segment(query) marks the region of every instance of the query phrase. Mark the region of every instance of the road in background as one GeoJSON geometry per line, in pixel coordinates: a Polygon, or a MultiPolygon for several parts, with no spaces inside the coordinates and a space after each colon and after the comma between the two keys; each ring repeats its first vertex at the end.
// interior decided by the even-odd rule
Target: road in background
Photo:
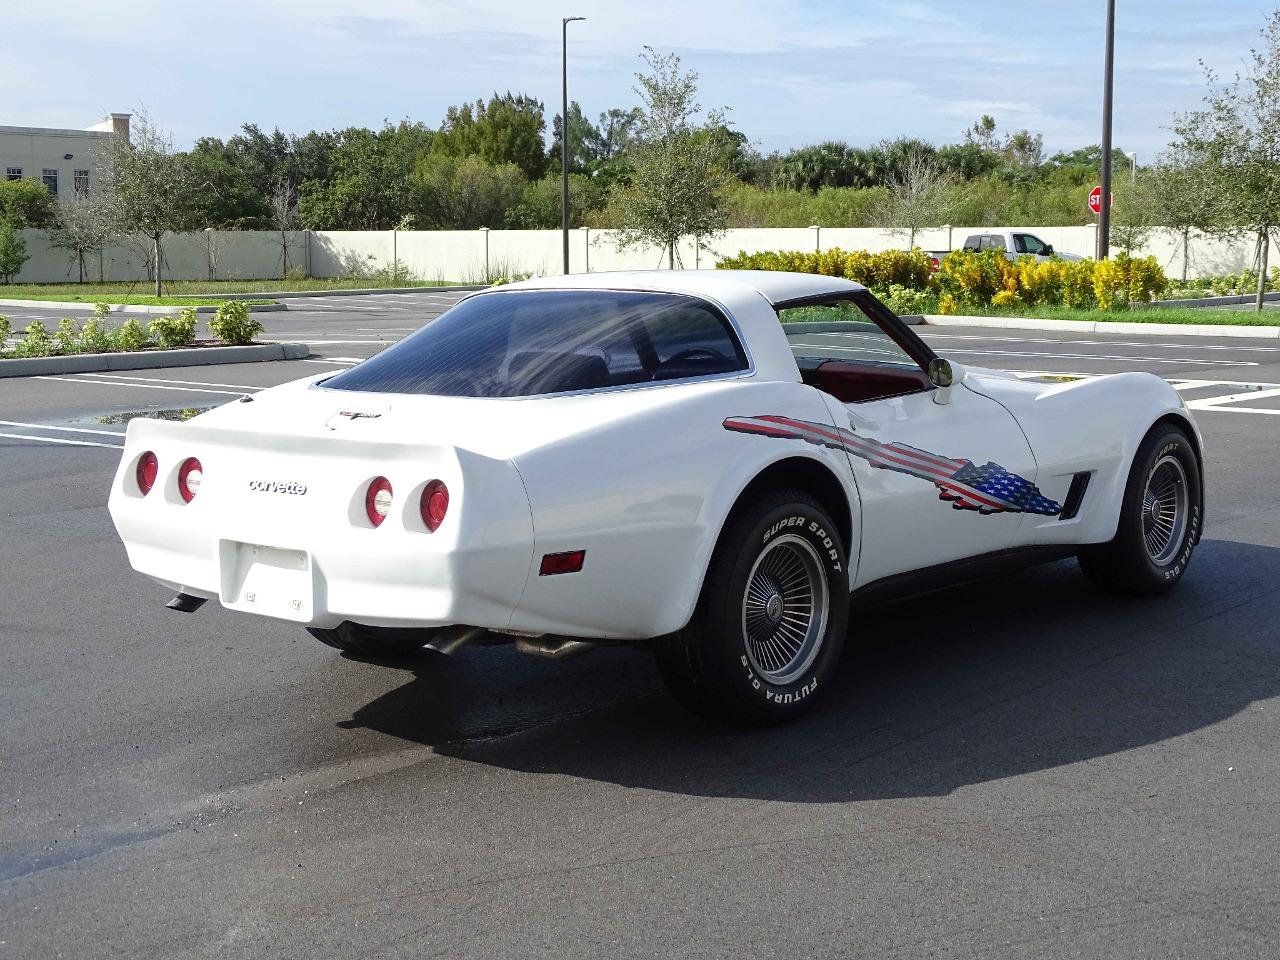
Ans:
{"type": "Polygon", "coordinates": [[[1172,380],[1192,399],[1250,395],[1195,412],[1206,436],[1208,509],[1205,537],[1179,590],[1160,601],[1121,600],[1092,591],[1069,561],[857,615],[826,706],[792,726],[763,732],[712,726],[683,713],[665,693],[645,652],[615,648],[556,665],[492,647],[377,664],[339,655],[294,627],[206,606],[194,616],[164,610],[166,591],[132,572],[104,508],[127,415],[212,406],[277,383],[347,366],[412,331],[445,304],[416,293],[399,299],[328,298],[264,317],[270,337],[315,343],[312,360],[0,381],[0,636],[6,663],[0,674],[0,957],[427,956],[752,956],[873,957],[1264,956],[1280,937],[1275,901],[1280,859],[1280,755],[1280,496],[1274,481],[1280,429],[1280,404],[1258,384],[1280,384],[1280,352],[1245,341],[924,328],[928,341],[961,363],[1067,374],[1147,370],[1172,380]]]}

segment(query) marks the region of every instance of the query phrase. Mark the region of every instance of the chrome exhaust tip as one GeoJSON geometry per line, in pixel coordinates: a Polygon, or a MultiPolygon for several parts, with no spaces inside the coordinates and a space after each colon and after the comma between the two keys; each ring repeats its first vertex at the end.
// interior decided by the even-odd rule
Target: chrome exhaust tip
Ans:
{"type": "Polygon", "coordinates": [[[166,603],[166,608],[184,613],[192,613],[196,611],[206,603],[206,599],[183,593],[179,593],[166,603]]]}

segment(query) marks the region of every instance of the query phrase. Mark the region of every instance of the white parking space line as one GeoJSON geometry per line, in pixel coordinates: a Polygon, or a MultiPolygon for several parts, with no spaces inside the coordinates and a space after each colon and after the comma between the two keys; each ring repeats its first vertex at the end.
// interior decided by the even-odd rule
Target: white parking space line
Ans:
{"type": "Polygon", "coordinates": [[[336,347],[351,346],[351,344],[365,343],[380,344],[385,347],[389,343],[396,343],[399,338],[386,340],[327,340],[322,337],[308,337],[302,340],[262,340],[262,343],[305,343],[309,346],[313,343],[328,347],[336,347]]]}
{"type": "Polygon", "coordinates": [[[1222,409],[1240,411],[1280,414],[1280,409],[1228,407],[1222,405],[1244,401],[1257,400],[1280,396],[1280,388],[1257,390],[1230,394],[1225,396],[1195,399],[1187,402],[1187,407],[1196,411],[1222,409]]]}
{"type": "Polygon", "coordinates": [[[1073,354],[1025,351],[963,349],[949,349],[946,353],[994,356],[1030,357],[1118,362],[1138,362],[1182,365],[1187,364],[1211,366],[1259,366],[1259,361],[1215,360],[1099,354],[1073,354]]]}
{"type": "MultiPolygon", "coordinates": [[[[1169,349],[1232,351],[1245,352],[1280,352],[1280,347],[1174,343],[1084,340],[1061,340],[1050,338],[1016,337],[1010,336],[986,336],[951,334],[930,334],[923,334],[927,340],[939,339],[996,342],[1086,345],[1098,345],[1112,347],[1135,347],[1169,349]]],[[[848,336],[839,332],[811,334],[818,336],[848,336]]]]}
{"type": "Polygon", "coordinates": [[[1280,415],[1280,409],[1261,408],[1233,406],[1221,406],[1209,405],[1195,408],[1198,412],[1203,411],[1273,415],[1280,415]]]}
{"type": "Polygon", "coordinates": [[[105,385],[168,391],[236,396],[243,395],[245,391],[241,389],[234,391],[209,389],[205,388],[187,388],[134,381],[94,380],[70,377],[41,375],[32,378],[36,379],[76,383],[82,385],[92,385],[101,386],[105,385]]]}
{"type": "Polygon", "coordinates": [[[419,327],[411,327],[409,328],[356,328],[356,332],[385,332],[389,333],[394,332],[415,332],[419,327]]]}
{"type": "Polygon", "coordinates": [[[5,433],[0,433],[0,438],[51,443],[65,445],[103,448],[117,450],[123,449],[123,445],[76,440],[56,437],[44,437],[5,433]]]}
{"type": "MultiPolygon", "coordinates": [[[[1216,360],[1100,354],[1080,354],[1025,351],[964,349],[953,349],[948,348],[946,354],[971,354],[981,356],[1001,356],[1027,358],[1065,359],[1093,361],[1154,363],[1180,365],[1227,366],[1259,366],[1259,361],[1227,360],[1216,360]]],[[[857,354],[865,354],[865,348],[849,348],[826,344],[819,345],[793,341],[792,346],[812,346],[825,350],[833,350],[857,354]]]]}
{"type": "Polygon", "coordinates": [[[172,384],[188,384],[196,386],[213,387],[226,387],[249,391],[264,389],[260,387],[211,382],[165,379],[132,375],[96,373],[85,373],[84,377],[104,378],[110,380],[138,381],[151,383],[172,384]]]}
{"type": "Polygon", "coordinates": [[[123,438],[124,433],[120,431],[98,430],[93,429],[68,427],[0,420],[0,425],[6,426],[40,430],[79,433],[112,436],[123,438]]]}

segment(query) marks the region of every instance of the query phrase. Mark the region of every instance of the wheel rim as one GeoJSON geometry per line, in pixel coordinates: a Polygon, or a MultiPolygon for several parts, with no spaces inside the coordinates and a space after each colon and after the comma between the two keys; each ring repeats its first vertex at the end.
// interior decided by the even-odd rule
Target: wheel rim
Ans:
{"type": "Polygon", "coordinates": [[[803,674],[816,658],[824,639],[828,610],[828,586],[825,570],[814,547],[801,537],[787,533],[772,541],[757,558],[748,578],[742,605],[742,632],[746,654],[752,666],[761,678],[774,685],[785,685],[803,674]]]}
{"type": "Polygon", "coordinates": [[[1179,460],[1171,456],[1165,456],[1157,462],[1149,474],[1142,505],[1142,524],[1144,543],[1149,557],[1156,566],[1164,566],[1171,562],[1181,548],[1189,511],[1189,494],[1185,469],[1179,460]]]}

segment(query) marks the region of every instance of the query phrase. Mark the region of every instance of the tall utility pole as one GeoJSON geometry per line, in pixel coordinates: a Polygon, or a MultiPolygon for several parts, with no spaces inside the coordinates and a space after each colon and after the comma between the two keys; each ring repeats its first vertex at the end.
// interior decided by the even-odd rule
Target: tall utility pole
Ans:
{"type": "Polygon", "coordinates": [[[569,226],[568,156],[569,101],[567,87],[567,23],[575,21],[585,20],[585,17],[562,17],[562,116],[561,135],[562,183],[562,229],[563,251],[563,272],[567,275],[570,271],[569,226]]]}
{"type": "Polygon", "coordinates": [[[1112,131],[1113,109],[1114,40],[1115,0],[1107,0],[1107,12],[1104,75],[1103,119],[1101,153],[1101,199],[1098,224],[1096,259],[1101,260],[1108,258],[1111,211],[1110,206],[1112,190],[1112,131]]]}

